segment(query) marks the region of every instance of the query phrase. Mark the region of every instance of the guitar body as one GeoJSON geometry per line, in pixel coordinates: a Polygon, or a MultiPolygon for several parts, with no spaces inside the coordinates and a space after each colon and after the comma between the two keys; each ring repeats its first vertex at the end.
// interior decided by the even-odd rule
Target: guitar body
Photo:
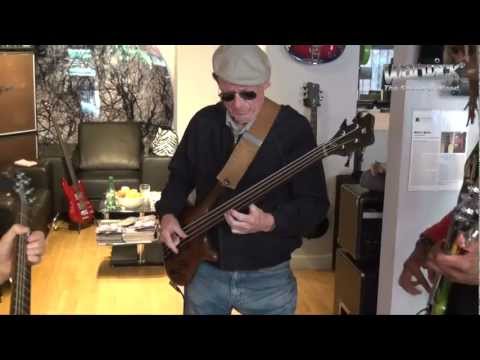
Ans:
{"type": "Polygon", "coordinates": [[[304,235],[305,238],[310,239],[320,238],[326,234],[329,228],[330,223],[327,217],[324,217],[326,218],[316,225],[314,229],[313,229],[309,232],[305,234],[304,235]]]}
{"type": "Polygon", "coordinates": [[[69,220],[73,223],[80,225],[84,225],[93,223],[94,215],[94,210],[93,206],[86,196],[86,192],[83,184],[79,179],[75,187],[69,185],[65,178],[62,178],[61,184],[65,195],[68,201],[68,210],[69,220]]]}
{"type": "MultiPolygon", "coordinates": [[[[165,268],[168,275],[172,282],[184,286],[188,284],[196,273],[198,267],[202,261],[216,261],[218,257],[217,253],[211,248],[205,233],[203,233],[192,238],[185,242],[178,254],[176,254],[167,249],[169,256],[165,257],[165,268]]],[[[208,216],[210,206],[221,189],[217,187],[203,203],[196,207],[191,206],[187,206],[179,216],[179,221],[182,227],[191,223],[202,216],[208,216]]]]}

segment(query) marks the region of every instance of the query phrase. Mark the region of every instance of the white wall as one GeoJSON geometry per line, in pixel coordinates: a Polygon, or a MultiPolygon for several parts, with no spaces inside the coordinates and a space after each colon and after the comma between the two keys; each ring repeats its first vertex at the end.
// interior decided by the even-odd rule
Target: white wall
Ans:
{"type": "MultiPolygon", "coordinates": [[[[266,49],[272,64],[272,85],[267,91],[267,95],[277,102],[290,105],[310,119],[310,112],[303,104],[303,92],[302,87],[307,81],[318,83],[323,93],[324,98],[321,106],[318,110],[317,123],[317,140],[318,144],[324,143],[330,139],[338,129],[345,117],[350,121],[356,115],[356,110],[359,58],[360,47],[356,45],[347,46],[344,53],[334,62],[318,65],[307,65],[294,61],[281,45],[268,45],[266,49]]],[[[329,269],[331,265],[331,259],[335,198],[335,177],[342,173],[351,173],[352,167],[348,168],[344,167],[347,158],[332,156],[323,160],[331,207],[329,212],[330,228],[326,235],[319,239],[305,240],[303,246],[295,252],[293,264],[299,267],[329,269]]]]}
{"type": "MultiPolygon", "coordinates": [[[[421,231],[440,220],[456,203],[458,191],[422,191],[408,192],[408,185],[410,158],[412,114],[414,110],[463,110],[468,99],[464,97],[442,97],[435,91],[396,90],[392,92],[391,115],[388,142],[388,152],[386,185],[382,237],[377,314],[414,314],[425,307],[427,299],[426,293],[416,296],[412,296],[405,292],[398,284],[398,279],[403,267],[403,263],[410,254],[421,231]]],[[[417,50],[415,46],[396,46],[395,51],[394,65],[416,64],[417,50]]],[[[440,85],[431,81],[421,80],[409,80],[406,85],[410,87],[432,87],[440,85]]],[[[467,155],[471,150],[478,135],[478,126],[470,126],[468,130],[471,131],[468,147],[467,155]]],[[[467,116],[465,111],[465,125],[467,116]]]]}
{"type": "Polygon", "coordinates": [[[176,71],[175,72],[176,60],[176,46],[174,45],[156,45],[160,51],[167,65],[167,68],[171,77],[173,86],[175,85],[176,71]]]}
{"type": "Polygon", "coordinates": [[[182,136],[190,120],[195,113],[205,106],[218,102],[218,90],[215,82],[212,77],[212,56],[218,45],[177,45],[176,50],[176,89],[177,89],[175,102],[177,110],[176,117],[177,130],[180,137],[182,136]]]}
{"type": "MultiPolygon", "coordinates": [[[[320,65],[303,65],[291,59],[282,45],[260,45],[269,55],[272,66],[272,85],[267,91],[267,96],[277,102],[290,105],[309,118],[309,110],[304,107],[302,101],[303,95],[302,86],[309,81],[319,83],[324,97],[322,105],[318,111],[318,143],[324,143],[337,131],[344,118],[351,120],[356,112],[359,54],[359,45],[348,46],[342,56],[334,62],[320,65]]],[[[192,116],[201,108],[218,101],[216,85],[211,76],[212,69],[211,58],[218,45],[176,45],[174,80],[176,92],[175,107],[175,122],[178,133],[181,137],[192,116]]],[[[331,261],[335,184],[335,176],[341,173],[350,173],[352,169],[344,168],[345,158],[334,156],[324,160],[329,197],[332,205],[329,214],[331,225],[329,232],[321,239],[305,240],[304,246],[294,254],[294,266],[329,269],[331,261]]]]}

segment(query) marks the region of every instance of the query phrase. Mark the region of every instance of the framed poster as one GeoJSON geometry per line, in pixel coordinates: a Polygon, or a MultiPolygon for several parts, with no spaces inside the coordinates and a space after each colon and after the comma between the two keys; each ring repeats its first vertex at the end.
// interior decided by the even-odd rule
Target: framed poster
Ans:
{"type": "Polygon", "coordinates": [[[464,165],[467,157],[467,146],[470,140],[469,133],[470,129],[466,127],[466,120],[467,116],[465,111],[425,110],[417,110],[413,112],[412,127],[412,137],[410,159],[408,191],[459,191],[463,182],[464,165]]]}

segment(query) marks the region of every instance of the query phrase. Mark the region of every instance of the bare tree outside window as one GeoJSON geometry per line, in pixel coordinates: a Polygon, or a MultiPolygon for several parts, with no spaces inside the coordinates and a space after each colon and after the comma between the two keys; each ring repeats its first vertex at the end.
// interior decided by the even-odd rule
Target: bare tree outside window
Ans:
{"type": "Polygon", "coordinates": [[[44,144],[58,143],[52,121],[53,117],[61,127],[63,139],[68,143],[77,143],[78,122],[117,122],[128,121],[140,123],[144,141],[152,142],[160,127],[171,129],[173,120],[173,93],[170,77],[164,60],[156,47],[144,47],[137,45],[49,45],[47,46],[36,46],[36,88],[37,118],[39,143],[44,144]]]}

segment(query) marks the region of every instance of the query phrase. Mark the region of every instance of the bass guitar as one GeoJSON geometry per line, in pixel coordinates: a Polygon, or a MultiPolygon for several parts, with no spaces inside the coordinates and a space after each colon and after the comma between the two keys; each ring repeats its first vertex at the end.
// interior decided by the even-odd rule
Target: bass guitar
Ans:
{"type": "Polygon", "coordinates": [[[195,274],[200,263],[205,260],[216,261],[218,257],[217,253],[211,247],[205,235],[209,230],[224,220],[224,213],[230,209],[234,208],[241,211],[276,187],[286,182],[292,177],[326,157],[334,154],[344,156],[360,147],[371,145],[374,141],[374,118],[371,114],[365,113],[357,116],[349,126],[345,120],[333,138],[325,144],[318,146],[232,198],[220,205],[213,207],[219,197],[222,193],[224,188],[218,183],[204,200],[195,207],[186,207],[179,217],[179,221],[187,237],[181,241],[177,247],[179,251],[177,255],[164,245],[164,259],[166,272],[171,281],[171,285],[187,285],[195,274]]]}
{"type": "MultiPolygon", "coordinates": [[[[26,251],[28,234],[22,234],[17,237],[14,249],[14,263],[12,271],[12,292],[10,306],[10,315],[30,315],[31,301],[30,295],[31,293],[31,266],[28,260],[26,251]]],[[[30,186],[31,180],[24,173],[18,172],[15,176],[14,190],[17,194],[19,206],[19,217],[18,222],[24,226],[28,226],[30,209],[35,199],[32,195],[35,190],[30,186]]]]}
{"type": "MultiPolygon", "coordinates": [[[[310,123],[313,131],[315,142],[317,142],[317,108],[321,106],[321,102],[323,99],[322,92],[318,83],[308,82],[304,87],[304,93],[303,102],[304,106],[310,109],[310,123]]],[[[320,238],[328,231],[329,225],[329,221],[326,216],[322,221],[318,223],[312,231],[304,235],[308,239],[320,238]]]]}
{"type": "Polygon", "coordinates": [[[83,183],[79,180],[77,180],[73,166],[72,167],[71,157],[64,143],[56,120],[52,118],[53,123],[56,131],[59,143],[61,147],[72,183],[72,185],[69,185],[66,179],[62,176],[61,185],[68,202],[68,213],[70,222],[77,225],[78,229],[93,224],[95,212],[93,206],[87,196],[83,183]]]}

